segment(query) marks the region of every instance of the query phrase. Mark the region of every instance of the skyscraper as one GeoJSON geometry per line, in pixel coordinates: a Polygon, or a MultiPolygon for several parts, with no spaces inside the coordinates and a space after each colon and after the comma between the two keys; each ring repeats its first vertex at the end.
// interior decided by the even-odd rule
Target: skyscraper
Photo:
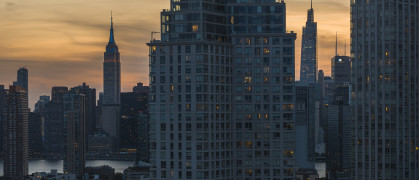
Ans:
{"type": "Polygon", "coordinates": [[[419,1],[394,0],[390,1],[385,0],[365,1],[351,1],[351,45],[352,71],[352,96],[354,128],[354,175],[353,179],[407,179],[411,180],[419,178],[419,127],[418,123],[419,103],[419,79],[418,75],[419,67],[419,1]]]}
{"type": "Polygon", "coordinates": [[[51,93],[52,100],[45,106],[44,129],[44,150],[47,154],[53,158],[62,158],[64,151],[64,120],[63,107],[64,109],[64,101],[63,97],[68,91],[68,87],[53,87],[51,93]]]}
{"type": "Polygon", "coordinates": [[[308,10],[306,26],[303,29],[302,41],[301,56],[300,80],[300,82],[307,84],[314,83],[317,81],[318,58],[317,55],[317,22],[314,22],[314,11],[312,5],[312,1],[311,4],[311,8],[308,10]]]}
{"type": "Polygon", "coordinates": [[[8,90],[4,88],[4,85],[0,85],[0,153],[3,153],[3,133],[4,129],[3,128],[4,116],[5,118],[4,113],[6,111],[4,111],[6,100],[5,102],[7,91],[8,90]]]}
{"type": "Polygon", "coordinates": [[[29,153],[30,157],[41,157],[40,155],[42,154],[43,150],[43,139],[42,134],[43,136],[43,118],[44,118],[41,113],[42,112],[29,112],[28,129],[28,136],[29,134],[28,143],[29,153]]]}
{"type": "Polygon", "coordinates": [[[102,108],[102,116],[103,120],[102,128],[108,135],[114,139],[113,147],[117,150],[118,146],[119,124],[119,111],[120,99],[121,83],[120,60],[120,54],[114,38],[113,22],[111,17],[111,25],[109,41],[104,54],[103,72],[104,88],[104,92],[102,108]]]}
{"type": "Polygon", "coordinates": [[[17,72],[17,78],[16,85],[18,85],[24,88],[28,91],[28,70],[24,67],[20,68],[17,72]]]}
{"type": "Polygon", "coordinates": [[[144,113],[146,116],[148,112],[147,107],[147,92],[127,92],[121,93],[120,119],[120,132],[119,147],[120,151],[128,152],[132,150],[136,150],[138,143],[138,135],[140,132],[138,131],[139,121],[139,115],[144,113]]]}
{"type": "Polygon", "coordinates": [[[90,88],[88,84],[87,86],[85,82],[82,85],[71,88],[70,93],[77,94],[83,94],[85,95],[86,123],[86,133],[90,135],[94,134],[96,130],[96,89],[94,88],[90,88]]]}
{"type": "Polygon", "coordinates": [[[273,0],[244,2],[238,3],[234,1],[215,1],[201,0],[194,3],[185,3],[181,1],[171,0],[171,10],[164,10],[161,14],[161,41],[153,40],[148,44],[150,48],[150,155],[152,179],[236,179],[256,178],[265,179],[294,179],[295,124],[294,107],[295,100],[294,73],[294,49],[296,34],[286,32],[286,12],[285,3],[273,0]]]}
{"type": "Polygon", "coordinates": [[[4,162],[4,175],[6,178],[17,179],[24,179],[24,176],[28,175],[28,113],[29,113],[26,89],[20,86],[10,86],[8,93],[6,96],[5,102],[6,108],[5,107],[4,133],[3,131],[4,139],[4,154],[3,158],[4,162]]]}
{"type": "Polygon", "coordinates": [[[76,93],[69,93],[64,95],[64,127],[65,131],[64,138],[65,145],[64,152],[65,150],[64,156],[65,155],[63,163],[64,171],[65,173],[69,173],[76,174],[79,180],[84,175],[86,144],[85,118],[85,95],[76,93]]]}

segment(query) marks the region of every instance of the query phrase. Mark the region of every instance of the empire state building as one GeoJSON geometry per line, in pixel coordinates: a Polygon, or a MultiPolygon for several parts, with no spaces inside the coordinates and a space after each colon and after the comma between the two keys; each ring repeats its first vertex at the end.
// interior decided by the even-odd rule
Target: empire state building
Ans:
{"type": "Polygon", "coordinates": [[[116,151],[118,146],[119,124],[119,110],[120,100],[121,82],[120,59],[120,54],[114,38],[113,22],[111,16],[111,25],[109,41],[106,47],[106,52],[104,52],[103,73],[104,86],[103,88],[104,92],[103,109],[102,108],[103,116],[103,122],[102,127],[105,132],[113,139],[113,146],[116,151]]]}

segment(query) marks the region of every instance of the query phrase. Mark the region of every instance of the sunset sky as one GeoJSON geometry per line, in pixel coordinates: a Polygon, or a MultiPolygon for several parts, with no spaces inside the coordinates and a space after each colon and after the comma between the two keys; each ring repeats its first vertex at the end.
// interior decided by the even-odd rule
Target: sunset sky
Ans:
{"type": "MultiPolygon", "coordinates": [[[[59,0],[0,0],[0,83],[7,86],[16,80],[16,72],[18,68],[26,66],[29,70],[30,108],[38,100],[40,95],[50,95],[51,87],[56,86],[66,86],[71,87],[79,85],[84,82],[102,92],[102,71],[103,53],[109,37],[110,17],[111,9],[113,12],[114,20],[115,38],[121,54],[122,80],[122,92],[129,91],[138,81],[148,85],[148,49],[145,43],[150,41],[150,31],[159,31],[160,13],[161,9],[168,9],[170,0],[59,0]]],[[[339,54],[344,54],[345,39],[347,43],[347,54],[349,54],[349,40],[350,26],[349,0],[313,0],[315,19],[318,23],[319,55],[319,69],[323,69],[326,75],[330,75],[330,59],[334,54],[335,34],[337,30],[339,41],[339,54]]],[[[287,30],[297,32],[296,49],[296,78],[299,79],[302,25],[305,25],[307,10],[310,6],[310,0],[285,0],[287,7],[287,30]]]]}

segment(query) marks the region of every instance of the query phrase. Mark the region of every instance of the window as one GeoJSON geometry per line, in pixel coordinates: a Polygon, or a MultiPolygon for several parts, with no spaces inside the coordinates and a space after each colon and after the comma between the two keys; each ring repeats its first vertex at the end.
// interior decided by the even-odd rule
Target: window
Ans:
{"type": "Polygon", "coordinates": [[[198,32],[199,28],[198,29],[199,26],[195,24],[195,25],[192,26],[193,33],[194,32],[198,32]]]}

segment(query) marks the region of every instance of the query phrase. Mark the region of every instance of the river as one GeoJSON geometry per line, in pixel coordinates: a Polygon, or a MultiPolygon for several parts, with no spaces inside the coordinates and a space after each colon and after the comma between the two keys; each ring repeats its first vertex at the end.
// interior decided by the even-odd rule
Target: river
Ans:
{"type": "MultiPolygon", "coordinates": [[[[59,173],[60,172],[63,173],[63,161],[61,160],[32,160],[30,161],[29,162],[29,174],[31,174],[35,172],[50,172],[52,168],[53,169],[57,169],[59,173]]],[[[86,161],[86,167],[93,166],[98,166],[107,165],[115,169],[115,172],[119,172],[121,173],[127,168],[134,165],[134,161],[123,161],[103,160],[94,160],[90,161],[86,161]]],[[[3,160],[0,160],[0,176],[3,176],[3,160]]]]}

